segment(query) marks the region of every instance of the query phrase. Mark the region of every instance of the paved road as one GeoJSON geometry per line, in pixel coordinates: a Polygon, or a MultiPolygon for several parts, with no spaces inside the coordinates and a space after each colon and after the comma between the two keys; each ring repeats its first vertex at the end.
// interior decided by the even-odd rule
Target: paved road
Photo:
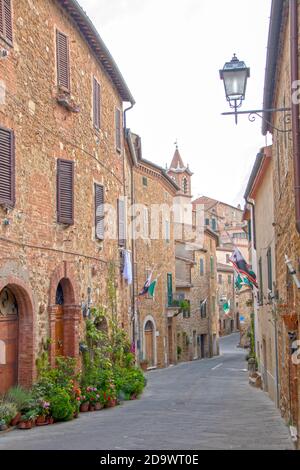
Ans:
{"type": "Polygon", "coordinates": [[[273,404],[263,392],[248,386],[245,358],[245,351],[237,349],[238,335],[232,335],[221,340],[221,357],[193,362],[147,373],[148,385],[143,397],[139,400],[125,403],[118,407],[93,413],[80,414],[80,418],[71,422],[36,428],[30,431],[15,430],[0,437],[0,449],[74,449],[131,450],[135,449],[150,450],[169,450],[236,449],[293,449],[288,430],[273,404]]]}

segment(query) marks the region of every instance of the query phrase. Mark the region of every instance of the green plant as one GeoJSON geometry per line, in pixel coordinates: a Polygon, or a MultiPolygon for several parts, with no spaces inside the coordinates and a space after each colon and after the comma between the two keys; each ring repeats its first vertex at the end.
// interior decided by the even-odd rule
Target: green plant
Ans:
{"type": "Polygon", "coordinates": [[[69,393],[64,389],[59,387],[55,387],[53,391],[53,395],[49,396],[51,414],[55,420],[60,421],[64,421],[72,419],[75,411],[74,407],[71,402],[69,393]]]}
{"type": "Polygon", "coordinates": [[[0,420],[4,421],[4,424],[9,425],[9,424],[13,418],[17,415],[18,409],[17,411],[17,406],[13,403],[5,402],[1,402],[0,405],[0,420]]]}
{"type": "Polygon", "coordinates": [[[38,411],[39,410],[34,408],[29,410],[24,414],[22,415],[21,420],[24,421],[34,421],[37,417],[39,415],[38,411]]]}
{"type": "Polygon", "coordinates": [[[18,411],[22,411],[27,409],[31,407],[33,399],[32,393],[31,392],[26,390],[19,386],[15,386],[8,390],[8,391],[5,396],[5,401],[10,403],[14,403],[16,406],[18,411]]]}
{"type": "Polygon", "coordinates": [[[179,346],[177,346],[177,356],[180,357],[182,353],[182,348],[179,346]]]}

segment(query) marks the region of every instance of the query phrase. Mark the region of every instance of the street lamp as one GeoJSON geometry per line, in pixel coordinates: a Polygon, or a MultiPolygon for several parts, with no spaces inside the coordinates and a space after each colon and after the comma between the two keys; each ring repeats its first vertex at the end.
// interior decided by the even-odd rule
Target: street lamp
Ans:
{"type": "Polygon", "coordinates": [[[222,115],[235,115],[235,123],[237,124],[239,114],[248,114],[248,117],[251,122],[255,121],[256,117],[257,116],[266,121],[271,128],[275,129],[279,132],[284,132],[282,133],[290,132],[290,129],[286,129],[286,124],[290,123],[290,114],[291,108],[261,109],[257,110],[239,111],[238,110],[242,105],[242,103],[245,99],[247,80],[250,76],[250,69],[246,66],[245,62],[239,60],[234,53],[234,55],[230,62],[226,62],[223,68],[219,71],[220,77],[224,84],[226,98],[229,103],[229,107],[235,110],[231,112],[222,113],[222,115]],[[269,113],[271,114],[274,112],[284,112],[284,129],[279,129],[266,120],[263,114],[269,113]]]}
{"type": "Polygon", "coordinates": [[[235,110],[235,121],[237,125],[237,109],[242,106],[242,101],[245,99],[247,80],[250,76],[250,70],[243,61],[239,61],[235,54],[230,62],[226,62],[223,69],[219,71],[220,73],[220,77],[223,81],[225,90],[226,98],[229,103],[230,107],[235,110]]]}

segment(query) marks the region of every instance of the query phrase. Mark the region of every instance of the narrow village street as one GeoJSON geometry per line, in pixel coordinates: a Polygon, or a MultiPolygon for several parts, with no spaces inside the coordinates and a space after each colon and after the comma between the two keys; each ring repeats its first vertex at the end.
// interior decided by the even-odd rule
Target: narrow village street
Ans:
{"type": "Polygon", "coordinates": [[[9,449],[44,450],[48,449],[117,450],[132,450],[185,449],[189,450],[222,449],[282,449],[293,449],[288,430],[273,404],[263,392],[249,386],[245,359],[246,351],[236,348],[240,335],[234,334],[221,339],[221,356],[210,359],[192,362],[148,373],[148,386],[140,400],[127,402],[118,407],[95,413],[81,414],[79,419],[72,422],[37,428],[27,432],[19,430],[8,433],[0,438],[0,450],[9,449]]]}

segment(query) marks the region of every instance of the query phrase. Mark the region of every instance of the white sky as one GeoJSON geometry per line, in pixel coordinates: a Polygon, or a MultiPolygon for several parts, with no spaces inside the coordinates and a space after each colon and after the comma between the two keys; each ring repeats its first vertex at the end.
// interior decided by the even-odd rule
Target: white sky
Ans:
{"type": "Polygon", "coordinates": [[[241,116],[237,127],[232,116],[220,116],[221,112],[230,111],[219,75],[219,71],[234,53],[251,68],[251,76],[248,82],[247,94],[242,110],[262,108],[265,63],[271,0],[78,0],[94,23],[117,63],[136,101],[135,107],[127,113],[127,126],[142,137],[143,156],[164,167],[170,163],[175,149],[174,142],[178,138],[179,149],[185,164],[188,162],[193,173],[193,196],[206,195],[231,204],[243,203],[243,195],[257,152],[265,143],[265,139],[261,134],[261,119],[251,124],[245,116],[241,116]]]}

